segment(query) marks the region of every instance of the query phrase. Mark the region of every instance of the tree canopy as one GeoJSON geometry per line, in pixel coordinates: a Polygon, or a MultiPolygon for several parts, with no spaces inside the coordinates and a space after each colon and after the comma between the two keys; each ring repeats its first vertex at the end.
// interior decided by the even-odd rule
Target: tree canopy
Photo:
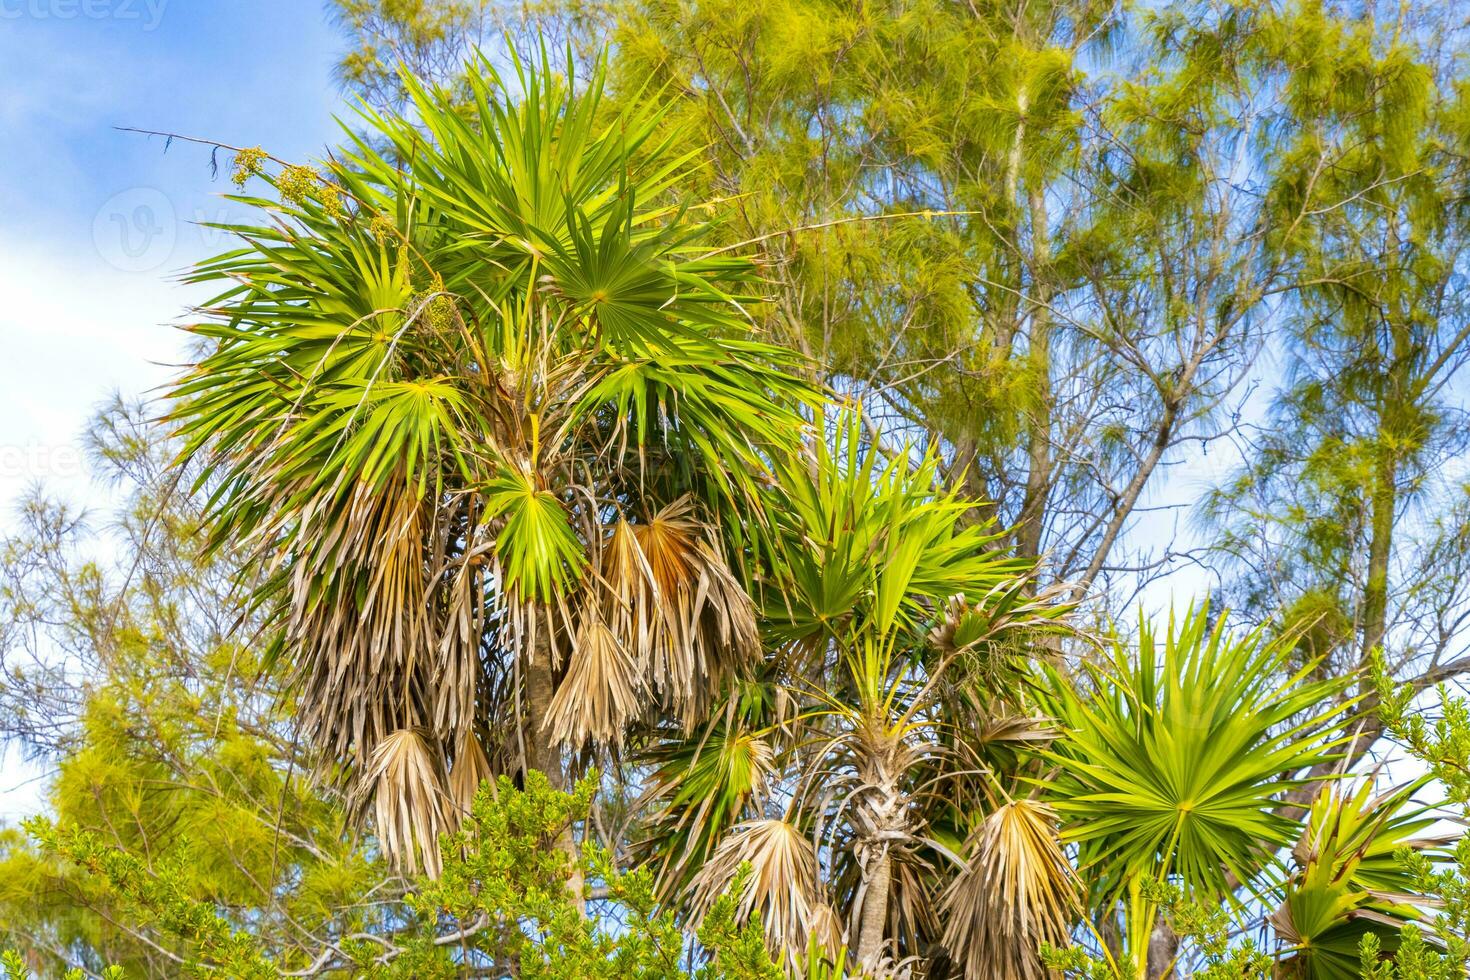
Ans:
{"type": "Polygon", "coordinates": [[[187,273],[217,293],[194,316],[190,362],[156,410],[115,406],[98,418],[93,449],[129,488],[116,570],[85,558],[79,518],[35,496],[4,557],[4,737],[56,761],[48,814],[0,837],[0,939],[12,974],[738,978],[1444,980],[1466,974],[1470,846],[1448,831],[1467,816],[1470,713],[1452,686],[1467,669],[1462,431],[1469,90],[1453,11],[1308,0],[1152,4],[613,0],[506,7],[481,0],[335,0],[348,48],[337,70],[361,102],[341,145],[315,162],[234,146],[234,246],[187,273]],[[1210,452],[1228,461],[1180,521],[1170,497],[1210,452]],[[1163,613],[1146,600],[1187,564],[1205,585],[1163,613]]]}

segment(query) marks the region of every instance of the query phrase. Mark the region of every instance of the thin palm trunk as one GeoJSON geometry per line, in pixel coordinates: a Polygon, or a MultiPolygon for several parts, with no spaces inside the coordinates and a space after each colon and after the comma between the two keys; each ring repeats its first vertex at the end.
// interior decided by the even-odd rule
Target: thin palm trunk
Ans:
{"type": "Polygon", "coordinates": [[[1173,976],[1174,972],[1173,968],[1179,945],[1180,938],[1164,916],[1160,915],[1149,937],[1147,952],[1147,980],[1161,980],[1173,976]]]}
{"type": "MultiPolygon", "coordinates": [[[[543,772],[554,789],[568,791],[571,787],[558,742],[546,723],[555,688],[552,674],[549,636],[543,631],[538,637],[536,654],[526,666],[526,715],[524,729],[526,768],[543,772]]],[[[578,911],[585,915],[584,878],[579,865],[579,854],[572,825],[568,824],[557,839],[557,847],[566,854],[571,868],[567,888],[578,911]]]]}
{"type": "Polygon", "coordinates": [[[915,761],[902,740],[885,724],[870,721],[868,730],[873,739],[864,747],[869,754],[860,768],[864,783],[854,807],[857,853],[864,880],[857,925],[858,940],[856,952],[860,963],[872,966],[883,953],[893,878],[893,848],[908,837],[912,829],[908,821],[910,800],[901,788],[900,777],[915,761]]]}
{"type": "Polygon", "coordinates": [[[862,903],[857,954],[859,963],[866,965],[876,962],[883,949],[892,876],[891,857],[884,846],[869,867],[862,903]]]}

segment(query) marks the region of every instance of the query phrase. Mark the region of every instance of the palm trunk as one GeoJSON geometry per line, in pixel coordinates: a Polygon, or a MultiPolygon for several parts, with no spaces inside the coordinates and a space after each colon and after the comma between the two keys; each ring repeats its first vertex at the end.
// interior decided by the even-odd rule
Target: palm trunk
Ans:
{"type": "Polygon", "coordinates": [[[538,649],[526,666],[526,715],[524,729],[526,768],[541,771],[556,790],[566,791],[570,788],[562,761],[560,748],[551,732],[543,727],[554,693],[554,681],[550,665],[550,649],[538,649]]]}
{"type": "Polygon", "coordinates": [[[1178,935],[1169,924],[1164,916],[1160,915],[1150,936],[1147,953],[1147,980],[1163,980],[1174,975],[1173,966],[1178,950],[1180,940],[1178,935]]]}
{"type": "MultiPolygon", "coordinates": [[[[562,759],[561,748],[553,733],[543,727],[555,690],[555,684],[552,673],[549,634],[539,632],[535,653],[526,665],[526,716],[523,731],[525,750],[524,767],[542,772],[553,788],[565,792],[572,788],[562,759]]],[[[571,870],[566,886],[574,904],[585,917],[585,879],[580,867],[580,855],[570,823],[558,837],[557,846],[568,858],[571,870]]]]}
{"type": "Polygon", "coordinates": [[[869,966],[876,962],[883,949],[889,896],[891,888],[891,858],[885,845],[873,862],[867,877],[862,905],[857,952],[857,958],[860,965],[869,966]]]}

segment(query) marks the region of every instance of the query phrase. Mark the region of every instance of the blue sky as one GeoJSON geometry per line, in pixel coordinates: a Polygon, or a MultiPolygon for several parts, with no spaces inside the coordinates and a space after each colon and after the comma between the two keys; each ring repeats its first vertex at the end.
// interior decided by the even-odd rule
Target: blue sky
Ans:
{"type": "Polygon", "coordinates": [[[287,160],[316,156],[334,136],[333,114],[343,109],[330,67],[341,42],[317,0],[0,0],[0,238],[0,351],[0,498],[11,501],[30,478],[76,477],[77,467],[67,452],[92,407],[112,389],[138,394],[168,375],[158,364],[176,361],[182,335],[168,326],[196,298],[173,281],[180,268],[224,246],[224,241],[194,222],[228,214],[219,195],[230,187],[225,171],[211,179],[208,149],[177,143],[165,154],[163,141],[116,131],[116,125],[165,130],[267,148],[287,160]]]}
{"type": "MultiPolygon", "coordinates": [[[[34,482],[80,505],[106,509],[106,490],[92,481],[78,446],[90,413],[114,391],[139,396],[171,375],[184,336],[172,326],[198,296],[174,281],[181,268],[226,246],[222,239],[193,222],[227,216],[228,156],[221,153],[221,173],[211,178],[208,149],[176,142],[165,154],[163,141],[115,131],[117,126],[164,130],[241,145],[261,145],[280,157],[296,161],[317,157],[339,132],[332,118],[347,108],[330,70],[342,43],[319,0],[0,0],[0,400],[0,527],[10,526],[15,500],[34,482]]],[[[13,756],[0,763],[0,818],[34,810],[38,786],[13,756]]]]}

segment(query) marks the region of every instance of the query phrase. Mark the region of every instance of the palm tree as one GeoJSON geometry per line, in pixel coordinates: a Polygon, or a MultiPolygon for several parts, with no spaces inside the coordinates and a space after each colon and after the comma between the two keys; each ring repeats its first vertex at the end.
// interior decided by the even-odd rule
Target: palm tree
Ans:
{"type": "MultiPolygon", "coordinates": [[[[776,475],[787,500],[776,525],[778,557],[772,564],[761,623],[769,654],[756,681],[734,690],[726,707],[689,737],[671,730],[649,750],[656,764],[647,793],[653,814],[647,836],[667,893],[691,893],[696,913],[751,863],[744,904],[767,925],[768,938],[794,963],[817,941],[831,948],[839,935],[859,965],[872,972],[928,956],[943,943],[954,904],[940,898],[965,864],[964,843],[989,807],[1002,805],[1013,782],[1014,746],[1037,738],[1044,725],[1000,693],[1017,679],[1065,609],[1049,595],[1029,595],[1030,564],[1011,557],[992,524],[972,519],[973,503],[940,485],[938,455],[887,457],[867,442],[857,414],[842,413],[809,457],[780,460],[776,475]]],[[[1058,863],[1041,905],[1070,910],[1071,881],[1058,863]]],[[[1048,939],[1064,943],[1069,917],[1052,915],[1048,939]]],[[[1055,825],[1035,841],[1060,856],[1055,825]]],[[[1015,955],[1015,942],[989,948],[997,963],[1015,955]]],[[[1027,859],[1013,849],[991,861],[1027,859]]]]}
{"type": "Polygon", "coordinates": [[[1277,889],[1281,899],[1269,921],[1286,948],[1282,969],[1283,976],[1305,980],[1357,980],[1362,974],[1361,942],[1368,933],[1377,937],[1379,950],[1397,951],[1404,928],[1427,917],[1429,910],[1419,892],[1423,885],[1410,864],[1401,858],[1405,851],[1427,857],[1457,837],[1425,833],[1437,822],[1430,808],[1414,802],[1414,795],[1429,782],[1424,777],[1375,795],[1373,778],[1361,778],[1355,788],[1341,782],[1327,785],[1314,801],[1292,853],[1293,869],[1277,889]]]}
{"type": "Polygon", "coordinates": [[[1223,616],[1213,619],[1205,605],[1170,620],[1162,636],[1145,619],[1131,641],[1114,633],[1082,683],[1051,670],[1043,702],[1063,732],[1044,755],[1056,765],[1046,784],[1046,798],[1062,818],[1063,840],[1074,847],[1095,949],[1118,980],[1147,980],[1174,975],[1180,953],[1174,933],[1159,928],[1165,916],[1159,889],[1173,886],[1190,903],[1240,910],[1249,901],[1272,913],[1265,922],[1279,947],[1281,977],[1356,977],[1358,939],[1368,930],[1381,935],[1386,948],[1396,947],[1400,926],[1417,918],[1424,901],[1411,877],[1390,856],[1400,846],[1422,851],[1442,842],[1413,836],[1431,823],[1420,809],[1403,814],[1415,785],[1374,798],[1370,777],[1351,796],[1342,791],[1340,767],[1326,778],[1311,773],[1334,769],[1338,748],[1351,741],[1352,676],[1323,677],[1317,663],[1291,664],[1298,636],[1256,630],[1232,635],[1223,616]],[[1304,823],[1295,817],[1287,794],[1303,786],[1314,789],[1315,801],[1304,823]]]}
{"type": "Polygon", "coordinates": [[[1136,980],[1173,976],[1183,951],[1161,925],[1172,918],[1164,890],[1207,909],[1264,909],[1253,920],[1275,941],[1283,977],[1351,977],[1359,938],[1370,931],[1391,951],[1400,926],[1424,916],[1420,886],[1388,856],[1403,846],[1426,852],[1444,841],[1418,836],[1429,822],[1405,789],[1372,798],[1370,779],[1349,795],[1332,779],[1313,776],[1350,736],[1342,693],[1354,678],[1320,678],[1313,664],[1289,666],[1293,637],[1230,633],[1225,619],[1194,608],[1160,634],[1145,620],[1132,638],[1113,633],[1074,675],[1053,652],[1065,606],[1027,592],[1027,569],[993,544],[988,526],[959,521],[965,501],[936,488],[928,461],[883,460],[849,423],[811,465],[778,471],[793,503],[782,517],[784,582],[763,612],[779,696],[744,690],[706,729],[683,741],[673,732],[659,746],[650,795],[657,803],[648,833],[667,885],[691,893],[696,913],[751,865],[742,900],[795,969],[810,961],[813,950],[846,951],[869,976],[915,969],[929,976],[1034,980],[1058,976],[1042,949],[1077,943],[1097,958],[1093,975],[1136,980]],[[1287,793],[1310,782],[1320,793],[1305,822],[1294,817],[1287,793]]]}
{"type": "Polygon", "coordinates": [[[616,744],[632,720],[693,722],[711,691],[759,657],[755,610],[741,566],[766,546],[763,495],[771,458],[793,451],[805,428],[801,409],[816,396],[798,377],[796,356],[756,338],[744,311],[755,283],[747,260],[709,253],[707,211],[677,198],[691,159],[674,152],[679,140],[656,115],[606,109],[601,68],[584,82],[519,65],[509,85],[486,61],[454,97],[408,80],[409,117],[362,112],[362,129],[320,172],[241,153],[236,176],[273,184],[280,198],[236,197],[262,220],[230,228],[242,246],[199,266],[188,278],[222,290],[202,310],[200,359],[174,388],[171,417],[186,440],[185,457],[203,459],[212,541],[248,542],[269,575],[256,597],[277,630],[272,657],[286,661],[299,684],[302,728],[364,803],[371,799],[384,849],[408,867],[436,866],[436,833],[452,824],[486,774],[537,768],[564,786],[568,749],[616,744]]]}

